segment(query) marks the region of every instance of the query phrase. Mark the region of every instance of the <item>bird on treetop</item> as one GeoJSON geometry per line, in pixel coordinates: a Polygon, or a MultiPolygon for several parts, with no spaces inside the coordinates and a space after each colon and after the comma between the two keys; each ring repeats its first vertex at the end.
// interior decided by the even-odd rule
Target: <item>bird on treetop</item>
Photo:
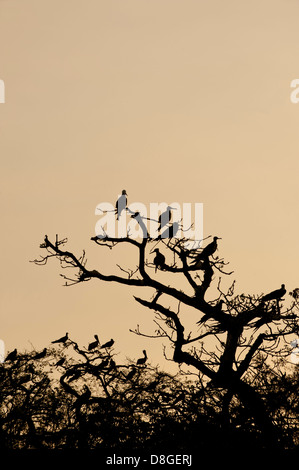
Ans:
{"type": "Polygon", "coordinates": [[[145,362],[147,361],[147,355],[146,350],[143,350],[144,357],[143,358],[139,358],[136,363],[137,365],[141,365],[146,363],[145,362]]]}
{"type": "Polygon", "coordinates": [[[36,354],[36,355],[32,358],[36,360],[37,359],[41,359],[46,356],[47,352],[47,348],[44,348],[42,352],[41,350],[41,352],[36,354]]]}
{"type": "Polygon", "coordinates": [[[198,254],[196,258],[192,263],[192,264],[196,264],[200,259],[206,258],[214,254],[218,247],[217,242],[218,239],[222,239],[220,237],[214,236],[213,239],[213,241],[209,244],[198,254]]]}
{"type": "Polygon", "coordinates": [[[112,338],[111,340],[107,342],[101,346],[101,349],[106,348],[111,348],[113,346],[114,342],[114,341],[112,338]]]}
{"type": "Polygon", "coordinates": [[[6,361],[14,361],[16,359],[17,355],[17,350],[16,348],[8,354],[5,360],[6,361]]]}
{"type": "Polygon", "coordinates": [[[64,344],[68,339],[68,334],[67,332],[65,336],[53,341],[52,340],[52,344],[57,343],[62,343],[64,344]]]}
{"type": "Polygon", "coordinates": [[[265,301],[278,300],[283,297],[286,293],[285,284],[282,284],[280,289],[275,290],[264,296],[261,299],[264,303],[265,301]]]}
{"type": "Polygon", "coordinates": [[[115,211],[117,215],[117,220],[119,220],[119,218],[123,210],[125,210],[127,206],[127,195],[126,190],[122,190],[122,194],[119,197],[116,203],[115,207],[115,211]]]}
{"type": "Polygon", "coordinates": [[[98,334],[97,336],[96,334],[94,335],[95,341],[90,343],[88,346],[88,351],[90,351],[97,347],[99,344],[98,334]]]}
{"type": "Polygon", "coordinates": [[[171,210],[175,208],[168,206],[167,205],[167,209],[161,214],[160,215],[158,221],[159,224],[158,231],[160,231],[162,227],[163,227],[169,223],[171,219],[172,215],[171,210]]]}

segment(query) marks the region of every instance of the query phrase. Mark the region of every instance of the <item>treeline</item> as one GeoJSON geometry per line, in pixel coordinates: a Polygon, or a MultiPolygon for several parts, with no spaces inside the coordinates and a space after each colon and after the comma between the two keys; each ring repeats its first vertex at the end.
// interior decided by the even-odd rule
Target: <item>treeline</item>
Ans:
{"type": "MultiPolygon", "coordinates": [[[[0,450],[33,449],[45,450],[98,449],[144,451],[161,449],[183,454],[188,449],[206,450],[215,447],[229,449],[265,449],[268,445],[253,418],[251,411],[235,397],[228,401],[228,390],[220,388],[212,382],[204,382],[202,376],[181,372],[175,375],[164,372],[144,361],[139,364],[129,361],[122,364],[118,363],[112,347],[101,348],[95,343],[94,349],[82,348],[68,337],[62,345],[49,347],[40,352],[16,353],[0,365],[0,450]]],[[[298,368],[287,374],[284,361],[280,360],[270,369],[261,354],[254,370],[248,372],[246,379],[263,400],[268,414],[275,426],[281,449],[291,451],[298,448],[298,412],[299,408],[298,389],[298,368]]]]}

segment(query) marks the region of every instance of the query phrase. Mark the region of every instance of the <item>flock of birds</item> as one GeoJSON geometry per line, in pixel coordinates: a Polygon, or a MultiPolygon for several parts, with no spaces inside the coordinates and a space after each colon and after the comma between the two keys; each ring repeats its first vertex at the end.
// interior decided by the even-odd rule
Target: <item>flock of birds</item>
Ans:
{"type": "MultiPolygon", "coordinates": [[[[97,334],[94,335],[95,340],[88,344],[87,351],[91,352],[97,348],[102,349],[110,349],[114,344],[114,340],[112,339],[101,345],[97,334]]],[[[12,362],[16,360],[19,355],[16,348],[8,354],[4,362],[12,362]]],[[[69,339],[68,332],[64,336],[51,342],[53,344],[60,344],[65,345],[69,339]]],[[[145,364],[148,358],[146,351],[147,350],[143,350],[143,356],[136,361],[136,365],[140,366],[145,364]]],[[[31,358],[34,360],[39,360],[44,358],[47,354],[47,348],[45,348],[39,353],[38,353],[31,358]]],[[[110,367],[115,367],[116,365],[112,358],[102,361],[99,367],[102,368],[110,363],[110,367]]],[[[57,367],[62,367],[66,359],[64,358],[60,358],[55,365],[57,367]]],[[[137,373],[137,369],[134,366],[132,370],[127,377],[128,378],[133,370],[137,373]]],[[[77,378],[74,373],[70,381],[74,380],[77,378]]]]}
{"type": "MultiPolygon", "coordinates": [[[[172,216],[172,212],[175,208],[167,206],[166,210],[159,215],[158,222],[158,233],[160,233],[157,239],[173,238],[177,232],[179,228],[178,222],[173,222],[173,224],[169,226],[172,216]],[[169,225],[164,232],[161,235],[161,230],[168,225],[169,225]]],[[[212,242],[205,247],[196,257],[191,263],[192,266],[196,266],[199,262],[214,254],[218,247],[216,241],[222,238],[215,236],[212,242]]],[[[122,190],[122,193],[117,200],[115,206],[115,210],[117,221],[119,219],[123,211],[128,210],[127,205],[127,194],[126,190],[122,190]]],[[[162,270],[165,266],[165,257],[158,248],[155,249],[150,252],[155,254],[153,261],[155,268],[156,273],[158,268],[162,270]]],[[[135,212],[131,217],[136,219],[141,223],[141,216],[139,212],[135,212]]]]}
{"type": "MultiPolygon", "coordinates": [[[[204,248],[202,250],[191,263],[191,265],[195,266],[203,260],[207,259],[215,253],[218,248],[217,241],[222,238],[214,236],[213,241],[204,248]]],[[[269,302],[274,300],[279,301],[286,293],[285,283],[279,288],[265,295],[261,298],[261,302],[269,302]]],[[[124,210],[127,210],[127,195],[126,190],[122,190],[122,194],[118,199],[115,206],[115,210],[117,219],[118,220],[124,210]]],[[[172,207],[169,205],[164,213],[160,214],[158,222],[159,226],[159,231],[168,224],[169,224],[172,216],[171,213],[172,207]]],[[[156,253],[153,262],[155,266],[155,273],[158,269],[162,269],[165,265],[165,257],[157,247],[150,253],[156,253]]],[[[94,335],[95,340],[88,345],[88,352],[92,351],[100,345],[98,335],[94,335]]],[[[68,331],[64,336],[56,340],[52,341],[52,344],[64,344],[69,340],[68,331]]],[[[12,361],[16,360],[18,354],[16,348],[6,356],[5,361],[12,361]]],[[[137,365],[141,365],[145,364],[148,358],[145,350],[143,350],[143,357],[138,359],[136,363],[137,365]]],[[[38,360],[44,358],[47,353],[47,348],[44,348],[41,352],[36,354],[33,359],[38,360]]],[[[112,347],[114,343],[114,339],[110,339],[109,341],[100,346],[100,349],[107,349],[112,347]]],[[[136,368],[132,368],[132,369],[126,378],[131,378],[136,372],[136,368]]],[[[174,223],[169,229],[169,235],[173,236],[174,230],[174,223]]],[[[56,364],[56,366],[62,366],[65,360],[63,357],[56,364]]],[[[299,289],[297,294],[289,293],[296,299],[299,295],[299,289]]],[[[136,218],[141,213],[137,212],[131,216],[136,218]]]]}

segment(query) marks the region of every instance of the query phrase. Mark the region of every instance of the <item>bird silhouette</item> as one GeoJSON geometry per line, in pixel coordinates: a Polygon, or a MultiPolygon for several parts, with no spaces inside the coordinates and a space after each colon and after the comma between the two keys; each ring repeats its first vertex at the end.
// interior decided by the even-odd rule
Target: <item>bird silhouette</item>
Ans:
{"type": "Polygon", "coordinates": [[[106,348],[111,348],[113,346],[114,342],[114,341],[112,338],[111,340],[107,342],[101,346],[101,349],[106,348]]]}
{"type": "Polygon", "coordinates": [[[52,341],[52,344],[57,343],[61,343],[65,344],[68,339],[68,333],[66,333],[66,335],[56,340],[52,341]]]}
{"type": "Polygon", "coordinates": [[[88,346],[88,351],[91,351],[96,348],[99,344],[98,334],[97,336],[96,334],[94,335],[95,341],[90,343],[88,346]]]}
{"type": "Polygon", "coordinates": [[[6,361],[14,361],[17,357],[17,350],[16,348],[8,354],[5,360],[6,361]]]}
{"type": "Polygon", "coordinates": [[[103,369],[108,366],[110,360],[108,359],[110,358],[107,358],[103,360],[102,361],[97,367],[97,371],[101,371],[103,369]]]}
{"type": "Polygon", "coordinates": [[[64,364],[65,360],[65,358],[62,358],[59,360],[58,361],[55,365],[57,367],[62,366],[64,364]]]}
{"type": "Polygon", "coordinates": [[[160,252],[158,248],[152,251],[156,253],[156,255],[153,261],[153,262],[155,266],[155,273],[159,267],[162,270],[165,265],[165,256],[161,253],[160,252]]]}
{"type": "Polygon", "coordinates": [[[178,231],[179,230],[179,226],[178,222],[174,222],[174,223],[167,228],[166,228],[164,232],[162,233],[160,238],[163,239],[169,238],[169,239],[174,237],[178,231]]]}
{"type": "Polygon", "coordinates": [[[141,365],[145,364],[145,363],[147,360],[147,355],[146,350],[143,350],[144,357],[143,358],[139,358],[136,363],[137,365],[141,365]]]}
{"type": "Polygon", "coordinates": [[[127,206],[127,195],[126,190],[122,190],[122,194],[121,195],[118,199],[115,206],[115,211],[117,215],[116,217],[118,221],[123,210],[125,210],[127,206]]]}
{"type": "Polygon", "coordinates": [[[263,296],[261,300],[264,302],[274,300],[278,300],[283,297],[286,293],[285,284],[282,284],[280,289],[275,290],[263,296]]]}
{"type": "Polygon", "coordinates": [[[172,215],[171,210],[174,209],[170,206],[168,206],[166,210],[159,216],[158,221],[159,225],[158,230],[159,231],[166,225],[170,222],[172,215]]]}
{"type": "Polygon", "coordinates": [[[130,380],[136,373],[137,372],[136,368],[132,368],[130,372],[127,374],[126,379],[126,380],[130,380]]]}
{"type": "Polygon", "coordinates": [[[32,359],[36,360],[37,359],[41,359],[46,356],[47,352],[47,348],[44,348],[42,352],[41,350],[41,352],[36,354],[32,359]]]}
{"type": "Polygon", "coordinates": [[[215,236],[214,238],[213,236],[213,241],[204,248],[196,257],[196,259],[190,264],[195,264],[200,260],[204,258],[208,258],[210,256],[214,254],[218,247],[217,242],[218,239],[222,239],[219,237],[215,236]]]}

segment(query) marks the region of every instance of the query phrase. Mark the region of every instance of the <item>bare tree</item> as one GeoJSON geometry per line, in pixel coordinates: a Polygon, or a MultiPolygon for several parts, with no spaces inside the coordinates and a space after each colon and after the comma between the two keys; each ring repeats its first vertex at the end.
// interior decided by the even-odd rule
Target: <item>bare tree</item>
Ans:
{"type": "Polygon", "coordinates": [[[138,256],[138,265],[126,267],[118,265],[121,275],[106,275],[95,269],[88,268],[85,252],[79,257],[63,248],[68,239],[59,240],[56,236],[56,242],[51,242],[46,235],[40,247],[47,252],[34,262],[38,264],[45,264],[52,258],[57,258],[63,268],[72,268],[76,273],[72,276],[62,275],[67,286],[96,279],[102,281],[119,283],[132,287],[148,287],[151,292],[148,298],[134,297],[139,304],[153,311],[156,328],[155,334],[146,334],[135,328],[135,334],[151,337],[162,337],[168,339],[173,349],[172,359],[181,366],[185,365],[197,373],[201,384],[207,389],[222,391],[222,410],[223,426],[230,422],[231,416],[230,410],[235,399],[239,400],[252,416],[256,425],[263,433],[266,445],[279,440],[275,424],[269,415],[265,399],[255,386],[255,379],[261,354],[268,363],[278,357],[287,357],[290,353],[289,338],[298,332],[298,299],[294,298],[288,307],[283,306],[284,287],[273,292],[270,296],[235,294],[234,281],[227,290],[222,289],[222,277],[231,275],[223,258],[216,255],[215,243],[218,237],[214,237],[214,245],[206,248],[186,249],[186,239],[169,238],[153,240],[147,236],[139,240],[131,238],[129,234],[124,238],[94,237],[90,238],[99,248],[108,247],[112,249],[119,244],[134,246],[138,256]],[[198,315],[193,327],[187,327],[190,308],[198,315]],[[154,256],[154,251],[163,255],[157,260],[154,256]]]}

